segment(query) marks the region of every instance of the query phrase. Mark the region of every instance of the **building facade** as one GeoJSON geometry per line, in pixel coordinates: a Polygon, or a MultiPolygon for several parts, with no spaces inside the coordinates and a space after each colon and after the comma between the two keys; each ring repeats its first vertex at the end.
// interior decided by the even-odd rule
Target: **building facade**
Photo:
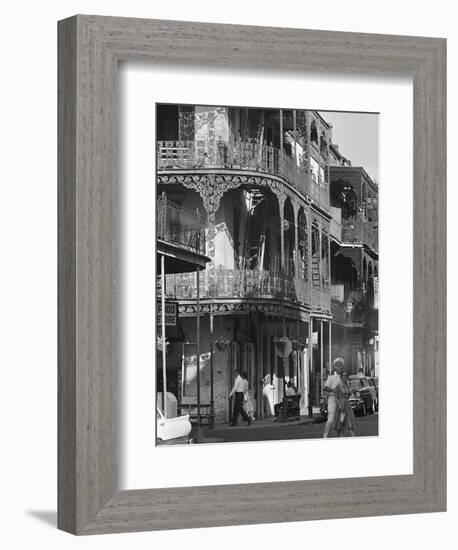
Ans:
{"type": "Polygon", "coordinates": [[[379,376],[378,295],[378,186],[370,177],[363,168],[354,166],[340,154],[339,150],[334,146],[331,151],[330,164],[330,201],[334,223],[340,226],[340,239],[334,238],[331,243],[331,299],[332,321],[332,356],[341,356],[345,359],[346,369],[351,373],[363,371],[366,375],[379,376]]]}
{"type": "Polygon", "coordinates": [[[217,420],[229,419],[231,403],[228,397],[236,368],[247,373],[252,401],[258,416],[270,416],[283,397],[285,383],[291,379],[301,395],[301,414],[308,414],[318,403],[331,358],[331,239],[330,168],[331,128],[317,112],[311,111],[177,105],[158,105],[157,110],[157,191],[179,207],[201,213],[206,219],[206,253],[210,260],[200,274],[198,300],[195,274],[179,273],[167,275],[166,297],[179,305],[179,326],[168,334],[167,368],[171,389],[182,403],[192,402],[195,397],[197,366],[200,362],[200,400],[210,405],[217,420]],[[197,311],[200,315],[200,356],[197,362],[196,322],[197,311]]]}

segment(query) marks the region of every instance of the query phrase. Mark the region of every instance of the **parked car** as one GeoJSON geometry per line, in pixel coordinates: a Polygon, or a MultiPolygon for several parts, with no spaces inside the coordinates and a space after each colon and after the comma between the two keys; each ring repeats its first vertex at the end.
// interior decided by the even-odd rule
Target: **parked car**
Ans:
{"type": "MultiPolygon", "coordinates": [[[[350,375],[348,383],[349,383],[351,391],[350,403],[355,413],[364,416],[368,413],[373,413],[377,411],[379,406],[378,387],[378,378],[369,377],[358,375],[350,375]]],[[[328,413],[326,396],[322,396],[320,399],[320,411],[323,421],[327,420],[328,413]]]]}
{"type": "Polygon", "coordinates": [[[364,416],[368,413],[374,413],[377,409],[378,405],[377,400],[377,394],[374,380],[368,377],[359,375],[351,375],[348,377],[351,391],[351,395],[349,401],[355,413],[364,416]]]}
{"type": "Polygon", "coordinates": [[[189,419],[189,415],[184,415],[171,418],[166,418],[158,407],[157,409],[156,416],[156,436],[157,444],[161,445],[164,444],[169,444],[192,443],[190,436],[192,427],[189,419]]]}

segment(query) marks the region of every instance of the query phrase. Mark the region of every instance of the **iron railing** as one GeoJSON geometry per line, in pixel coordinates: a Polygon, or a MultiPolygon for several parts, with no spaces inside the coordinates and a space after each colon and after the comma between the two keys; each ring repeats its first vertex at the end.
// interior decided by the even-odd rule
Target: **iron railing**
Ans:
{"type": "Polygon", "coordinates": [[[341,324],[364,323],[368,323],[370,319],[372,324],[378,325],[378,305],[375,301],[373,292],[366,290],[354,290],[342,284],[340,285],[331,285],[331,310],[334,322],[341,324]]]}
{"type": "MultiPolygon", "coordinates": [[[[272,299],[292,302],[330,310],[330,288],[314,290],[310,293],[308,282],[302,279],[277,272],[262,270],[216,268],[212,270],[206,270],[200,273],[200,299],[272,299]]],[[[167,276],[167,292],[170,297],[180,300],[196,298],[196,274],[182,273],[167,276]]]]}
{"type": "Polygon", "coordinates": [[[371,248],[376,251],[378,250],[378,232],[376,224],[372,222],[360,220],[356,218],[349,218],[351,219],[342,220],[342,242],[349,243],[359,243],[368,245],[371,248]]]}
{"type": "Polygon", "coordinates": [[[191,169],[227,169],[253,171],[276,175],[285,179],[292,186],[308,196],[324,209],[329,211],[329,186],[327,182],[317,180],[315,174],[298,165],[297,159],[274,147],[263,144],[256,140],[248,141],[239,140],[215,141],[199,140],[195,141],[159,141],[157,145],[157,158],[158,170],[191,169]]]}
{"type": "Polygon", "coordinates": [[[206,221],[205,217],[201,216],[198,211],[192,211],[183,207],[182,206],[167,199],[164,192],[157,200],[156,235],[157,239],[201,254],[205,254],[205,233],[206,221]]]}

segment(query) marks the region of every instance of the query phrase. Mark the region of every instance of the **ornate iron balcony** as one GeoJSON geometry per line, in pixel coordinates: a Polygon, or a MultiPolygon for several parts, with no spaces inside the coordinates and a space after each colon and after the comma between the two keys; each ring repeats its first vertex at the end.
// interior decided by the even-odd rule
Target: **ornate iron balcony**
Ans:
{"type": "MultiPolygon", "coordinates": [[[[217,268],[213,270],[206,270],[200,273],[200,299],[271,299],[296,303],[330,310],[330,289],[314,289],[310,292],[308,284],[305,280],[277,272],[261,270],[217,268]]],[[[196,274],[182,273],[184,274],[169,275],[167,279],[167,294],[172,298],[180,300],[192,300],[196,298],[196,274]]]]}
{"type": "Polygon", "coordinates": [[[201,254],[205,254],[205,237],[206,219],[198,213],[187,209],[178,204],[167,199],[164,192],[157,200],[156,235],[157,239],[201,254]]]}
{"type": "Polygon", "coordinates": [[[282,177],[293,187],[306,195],[322,208],[329,211],[329,184],[324,181],[317,181],[313,173],[308,173],[305,167],[299,165],[299,160],[274,147],[259,143],[257,140],[249,141],[234,140],[226,141],[202,141],[159,141],[157,147],[157,170],[210,169],[227,169],[262,172],[282,177]]]}

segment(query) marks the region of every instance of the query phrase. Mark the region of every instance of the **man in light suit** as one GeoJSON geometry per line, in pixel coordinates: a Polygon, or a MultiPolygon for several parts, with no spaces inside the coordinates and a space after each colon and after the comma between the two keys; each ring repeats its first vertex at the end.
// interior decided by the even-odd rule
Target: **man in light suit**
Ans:
{"type": "Polygon", "coordinates": [[[235,378],[234,385],[228,397],[234,397],[234,403],[233,408],[232,421],[231,426],[236,426],[238,421],[239,414],[241,414],[243,418],[247,423],[247,425],[251,425],[252,421],[244,409],[243,404],[245,392],[246,385],[238,370],[235,370],[235,378]]]}

